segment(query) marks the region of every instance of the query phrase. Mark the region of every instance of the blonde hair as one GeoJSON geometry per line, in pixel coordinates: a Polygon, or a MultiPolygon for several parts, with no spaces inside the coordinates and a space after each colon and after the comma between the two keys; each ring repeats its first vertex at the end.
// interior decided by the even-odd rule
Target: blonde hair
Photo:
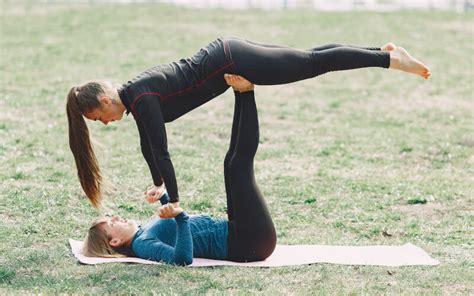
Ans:
{"type": "Polygon", "coordinates": [[[107,218],[101,218],[94,221],[89,229],[84,242],[83,251],[84,255],[91,257],[118,258],[124,257],[133,256],[133,253],[130,247],[126,246],[114,247],[109,244],[109,242],[112,238],[108,235],[103,226],[107,223],[107,218]]]}

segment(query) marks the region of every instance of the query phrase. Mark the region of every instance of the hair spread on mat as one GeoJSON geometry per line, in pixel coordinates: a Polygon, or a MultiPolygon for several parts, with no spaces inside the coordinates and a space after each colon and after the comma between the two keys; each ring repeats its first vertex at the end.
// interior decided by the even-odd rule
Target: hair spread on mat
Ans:
{"type": "Polygon", "coordinates": [[[126,246],[122,246],[117,248],[111,246],[109,242],[111,238],[106,232],[103,227],[107,221],[105,218],[101,218],[94,221],[88,232],[84,241],[83,251],[84,255],[91,257],[95,257],[116,258],[124,257],[133,256],[133,254],[130,247],[126,246]]]}

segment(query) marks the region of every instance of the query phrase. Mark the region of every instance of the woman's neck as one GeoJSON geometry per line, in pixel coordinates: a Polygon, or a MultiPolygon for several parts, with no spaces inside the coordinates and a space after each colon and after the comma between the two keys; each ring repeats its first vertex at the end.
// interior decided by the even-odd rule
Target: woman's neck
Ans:
{"type": "Polygon", "coordinates": [[[129,239],[125,242],[124,243],[123,245],[129,247],[130,247],[139,229],[138,225],[135,226],[135,230],[133,234],[134,235],[131,235],[129,239]]]}
{"type": "Polygon", "coordinates": [[[119,89],[115,87],[111,90],[111,97],[113,100],[116,105],[117,103],[117,105],[122,113],[126,111],[126,108],[121,99],[119,95],[119,89]]]}

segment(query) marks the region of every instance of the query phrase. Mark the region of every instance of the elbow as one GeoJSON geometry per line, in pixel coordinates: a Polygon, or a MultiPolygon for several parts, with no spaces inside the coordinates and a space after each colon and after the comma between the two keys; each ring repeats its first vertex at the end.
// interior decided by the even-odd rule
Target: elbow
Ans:
{"type": "Polygon", "coordinates": [[[176,260],[175,259],[175,264],[179,266],[184,266],[191,265],[193,262],[193,258],[191,257],[186,257],[184,258],[180,258],[176,260]]]}
{"type": "Polygon", "coordinates": [[[182,262],[183,264],[181,266],[191,265],[193,262],[193,258],[191,257],[187,258],[185,258],[182,262]]]}

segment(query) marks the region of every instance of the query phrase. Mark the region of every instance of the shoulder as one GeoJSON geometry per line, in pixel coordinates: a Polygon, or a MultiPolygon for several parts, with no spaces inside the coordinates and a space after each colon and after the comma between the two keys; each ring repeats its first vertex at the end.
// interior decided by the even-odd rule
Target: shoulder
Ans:
{"type": "Polygon", "coordinates": [[[132,112],[135,116],[149,118],[156,118],[157,114],[162,116],[161,111],[161,94],[158,92],[143,92],[137,95],[136,95],[132,102],[131,107],[132,112]]]}
{"type": "Polygon", "coordinates": [[[134,252],[138,249],[145,245],[152,243],[161,242],[158,238],[160,232],[164,231],[167,227],[166,225],[167,223],[163,220],[165,219],[155,218],[144,226],[143,225],[141,233],[132,241],[132,248],[134,252]]]}
{"type": "Polygon", "coordinates": [[[160,106],[161,94],[160,92],[152,91],[144,91],[136,94],[133,102],[135,106],[144,105],[153,105],[160,106]]]}
{"type": "Polygon", "coordinates": [[[131,247],[133,254],[137,257],[145,259],[150,259],[152,255],[157,249],[157,247],[163,244],[163,242],[155,237],[145,235],[137,238],[132,242],[131,247]]]}

